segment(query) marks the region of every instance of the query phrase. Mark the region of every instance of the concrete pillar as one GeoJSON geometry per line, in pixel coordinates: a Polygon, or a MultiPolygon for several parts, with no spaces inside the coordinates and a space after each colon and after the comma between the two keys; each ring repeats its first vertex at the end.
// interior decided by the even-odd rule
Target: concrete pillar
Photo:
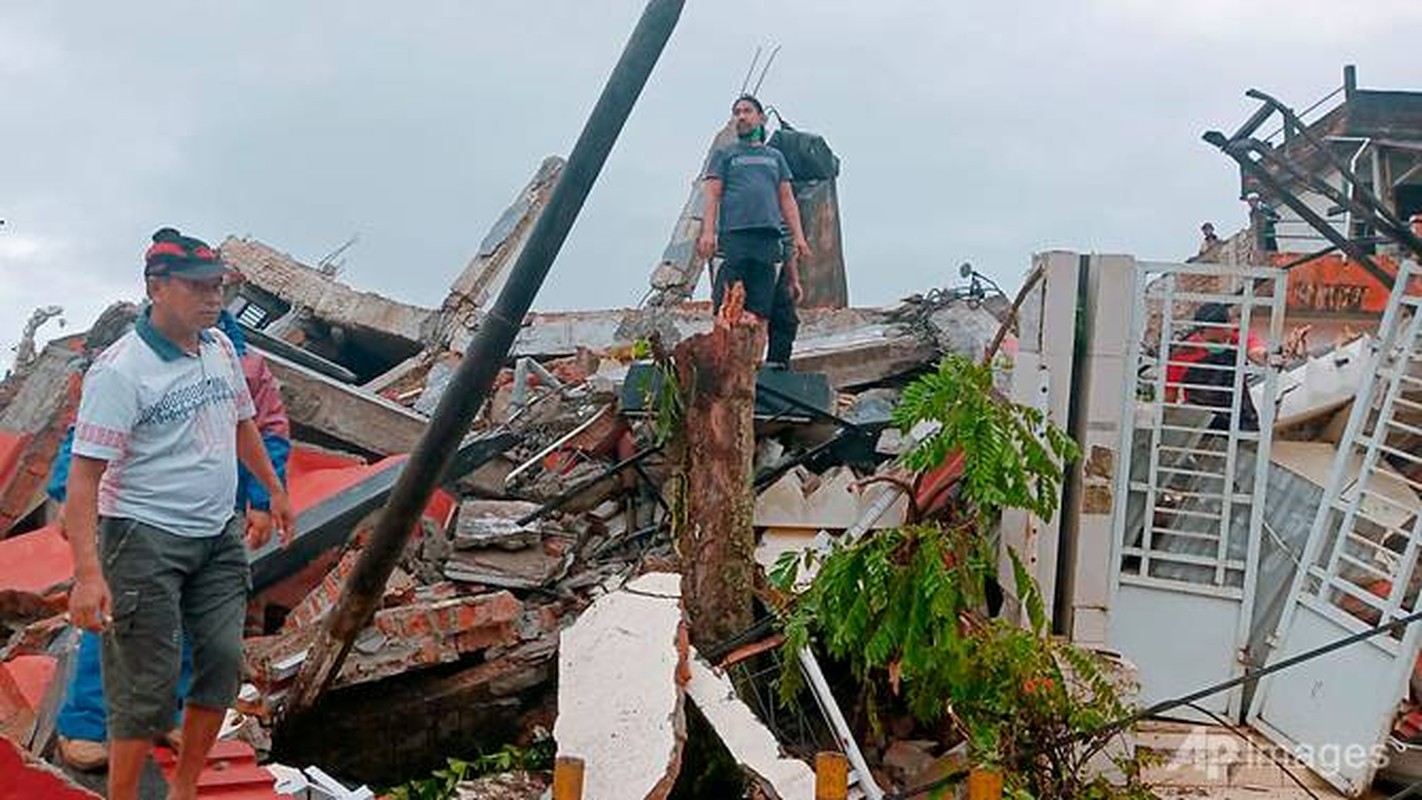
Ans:
{"type": "MultiPolygon", "coordinates": [[[[1014,402],[1043,410],[1049,421],[1067,430],[1078,311],[1078,293],[1081,259],[1076,253],[1061,251],[1034,255],[1033,266],[1046,265],[1044,278],[1027,298],[1018,315],[1019,346],[1012,375],[1010,396],[1014,402]]],[[[1051,519],[1044,520],[1019,509],[1010,509],[1003,514],[1001,526],[1001,574],[1008,577],[1009,589],[1012,569],[1007,553],[1008,546],[1016,550],[1039,584],[1049,618],[1055,616],[1054,603],[1057,579],[1061,510],[1051,519]]]]}
{"type": "Polygon", "coordinates": [[[1068,583],[1061,595],[1070,601],[1061,611],[1063,628],[1074,642],[1086,646],[1105,646],[1107,639],[1113,530],[1115,472],[1123,464],[1123,454],[1118,452],[1123,414],[1123,390],[1132,379],[1132,369],[1128,362],[1131,310],[1134,305],[1137,271],[1133,257],[1104,255],[1091,257],[1086,276],[1084,331],[1085,345],[1077,370],[1076,410],[1071,434],[1081,447],[1082,456],[1067,475],[1070,506],[1064,509],[1062,558],[1068,562],[1068,583]]]}

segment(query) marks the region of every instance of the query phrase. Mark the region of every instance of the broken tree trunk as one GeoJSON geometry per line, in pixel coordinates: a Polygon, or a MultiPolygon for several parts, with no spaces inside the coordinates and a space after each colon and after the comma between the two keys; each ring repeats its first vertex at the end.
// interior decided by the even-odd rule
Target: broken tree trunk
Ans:
{"type": "Polygon", "coordinates": [[[753,417],[756,367],[764,346],[764,325],[743,315],[744,290],[734,284],[710,333],[696,335],[680,343],[673,352],[682,419],[674,436],[673,452],[679,465],[674,484],[676,516],[674,533],[682,559],[683,596],[689,617],[692,643],[707,650],[751,626],[754,555],[752,464],[754,449],[753,417]]]}

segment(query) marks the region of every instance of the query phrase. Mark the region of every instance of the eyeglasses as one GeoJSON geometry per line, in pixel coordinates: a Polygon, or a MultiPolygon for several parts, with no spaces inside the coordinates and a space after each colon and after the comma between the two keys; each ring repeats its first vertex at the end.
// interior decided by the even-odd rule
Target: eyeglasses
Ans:
{"type": "Polygon", "coordinates": [[[197,280],[176,276],[169,276],[170,280],[174,281],[183,286],[186,291],[196,295],[211,294],[221,294],[224,289],[224,281],[221,277],[197,280]]]}

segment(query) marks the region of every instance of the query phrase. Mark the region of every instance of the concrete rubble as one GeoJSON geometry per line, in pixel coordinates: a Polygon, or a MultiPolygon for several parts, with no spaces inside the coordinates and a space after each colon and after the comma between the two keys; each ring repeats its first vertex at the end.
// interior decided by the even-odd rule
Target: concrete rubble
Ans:
{"type": "Polygon", "coordinates": [[[688,662],[690,675],[685,686],[687,696],[703,715],[736,762],[763,793],[786,800],[809,800],[814,797],[815,777],[813,770],[803,761],[787,756],[782,745],[739,696],[734,686],[725,673],[711,666],[693,650],[688,662]]]}
{"type": "Polygon", "coordinates": [[[558,704],[559,714],[553,733],[561,754],[585,759],[584,790],[587,796],[619,800],[667,797],[676,778],[686,735],[680,673],[686,669],[687,654],[680,604],[680,575],[652,572],[597,600],[560,637],[558,704]]]}
{"type": "MultiPolygon", "coordinates": [[[[585,797],[607,799],[669,796],[689,746],[687,701],[698,711],[760,797],[813,798],[812,741],[755,702],[758,682],[735,673],[736,664],[768,656],[780,643],[770,634],[725,653],[698,653],[688,644],[666,482],[671,469],[640,381],[655,370],[647,354],[713,329],[710,305],[690,299],[702,275],[690,249],[700,225],[700,193],[693,192],[650,279],[652,294],[639,308],[530,313],[464,448],[415,532],[370,624],[360,633],[326,697],[301,727],[282,718],[281,706],[362,550],[364,539],[489,303],[500,289],[563,170],[561,158],[545,160],[475,251],[439,308],[423,308],[365,292],[252,238],[228,238],[221,254],[247,277],[235,313],[280,380],[297,447],[290,483],[301,535],[290,552],[257,554],[239,737],[258,758],[321,766],[344,781],[383,786],[440,768],[446,755],[485,752],[551,728],[560,753],[585,761],[585,797]]],[[[961,461],[924,476],[907,476],[895,461],[924,431],[898,432],[889,418],[904,386],[950,352],[978,359],[1007,325],[998,390],[1065,425],[1071,419],[1086,456],[1070,478],[1072,504],[1049,521],[1011,513],[1002,521],[1002,541],[1021,552],[1065,633],[1081,644],[1103,648],[1111,638],[1113,530],[1143,525],[1144,512],[1117,496],[1149,448],[1121,431],[1152,413],[1145,399],[1129,419],[1121,395],[1131,345],[1118,309],[1131,303],[1137,263],[1127,257],[1045,253],[1033,262],[1044,276],[1013,318],[1006,298],[959,287],[934,288],[884,308],[849,308],[834,182],[796,188],[815,208],[818,237],[834,245],[809,276],[819,300],[803,310],[790,373],[760,373],[756,396],[753,522],[757,535],[756,563],[767,573],[779,558],[921,519],[948,503],[961,461]]],[[[89,336],[74,332],[40,347],[0,385],[0,589],[0,731],[31,757],[50,752],[64,668],[74,642],[63,611],[72,574],[67,543],[46,517],[38,482],[71,415],[88,343],[124,315],[116,311],[89,336]]],[[[1374,332],[1358,332],[1278,366],[1272,453],[1260,473],[1280,499],[1263,517],[1273,537],[1262,544],[1251,659],[1280,617],[1312,517],[1338,463],[1346,479],[1373,467],[1338,454],[1358,390],[1373,368],[1374,332]]],[[[861,789],[878,781],[902,787],[937,778],[964,761],[963,752],[900,730],[867,745],[875,775],[859,775],[861,789]]],[[[1360,499],[1360,513],[1384,530],[1404,530],[1422,506],[1422,467],[1394,457],[1375,469],[1389,481],[1360,499]]],[[[1410,408],[1386,437],[1392,454],[1422,451],[1422,397],[1415,381],[1398,395],[1410,408]]],[[[546,776],[517,774],[462,787],[460,797],[524,797],[547,788],[546,776]]],[[[1189,516],[1188,482],[1168,487],[1186,498],[1157,516],[1189,516]]],[[[1211,272],[1193,289],[1222,292],[1223,279],[1211,272]]],[[[1213,252],[1250,258],[1259,253],[1232,245],[1213,252]]]]}
{"type": "MultiPolygon", "coordinates": [[[[559,744],[574,746],[576,727],[601,715],[566,712],[581,702],[613,701],[607,693],[579,688],[575,676],[597,661],[566,655],[588,647],[608,653],[610,669],[630,662],[614,647],[579,644],[578,633],[601,618],[600,604],[657,604],[634,593],[659,579],[638,574],[674,562],[661,483],[668,469],[643,410],[625,408],[627,380],[646,366],[635,351],[642,332],[658,330],[664,347],[712,326],[709,305],[691,301],[624,310],[531,314],[476,430],[506,437],[447,483],[391,580],[375,618],[358,639],[319,714],[324,743],[283,734],[278,709],[362,549],[363,536],[400,466],[423,431],[441,366],[451,364],[508,267],[562,167],[556,158],[545,163],[455,282],[442,309],[423,309],[364,292],[256,240],[228,238],[222,252],[247,278],[236,312],[281,382],[300,461],[289,479],[301,521],[325,531],[263,570],[246,646],[248,683],[239,706],[247,721],[238,731],[262,754],[289,763],[317,763],[350,781],[375,784],[438,766],[441,754],[498,745],[558,707],[559,744]],[[430,733],[412,708],[455,702],[468,709],[430,733]]],[[[1000,318],[979,302],[933,293],[882,309],[806,308],[793,368],[825,375],[826,396],[770,374],[763,379],[812,411],[767,396],[759,428],[761,496],[756,513],[770,547],[784,536],[836,535],[853,525],[866,503],[855,485],[888,456],[874,451],[898,388],[946,352],[981,353],[1000,318]],[[841,448],[815,449],[837,435],[841,448]]],[[[68,545],[30,504],[0,548],[31,568],[0,577],[0,623],[11,644],[2,654],[12,663],[56,658],[70,574],[68,545]]],[[[813,776],[805,762],[785,755],[772,732],[736,699],[725,674],[683,654],[649,648],[644,670],[660,659],[680,658],[664,687],[678,705],[689,695],[752,777],[783,797],[808,797],[813,776]]],[[[55,426],[57,402],[77,380],[84,334],[73,334],[38,349],[23,373],[5,382],[0,418],[16,434],[5,452],[18,461],[35,434],[55,426]]],[[[43,725],[37,703],[14,691],[2,718],[30,741],[43,725]]],[[[640,796],[670,790],[676,751],[669,738],[644,767],[655,772],[640,796]]],[[[590,781],[603,781],[602,751],[588,750],[590,781]]],[[[904,517],[901,502],[875,524],[888,527],[904,517]]],[[[624,704],[641,714],[649,701],[634,694],[624,704]]],[[[646,682],[630,679],[614,683],[640,692],[646,682]]],[[[667,717],[669,732],[680,731],[679,711],[667,717]]],[[[59,680],[35,682],[58,692],[59,680]]],[[[614,685],[595,677],[588,686],[614,685]]]]}

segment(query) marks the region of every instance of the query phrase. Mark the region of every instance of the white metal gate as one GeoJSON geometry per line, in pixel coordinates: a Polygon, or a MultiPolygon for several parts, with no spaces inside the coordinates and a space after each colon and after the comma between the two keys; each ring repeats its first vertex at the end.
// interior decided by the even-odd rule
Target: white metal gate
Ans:
{"type": "MultiPolygon", "coordinates": [[[[1143,704],[1175,697],[1242,673],[1240,651],[1247,639],[1255,584],[1275,395],[1275,370],[1249,358],[1252,329],[1270,354],[1278,351],[1286,297],[1286,273],[1276,268],[1142,263],[1127,364],[1138,365],[1138,380],[1127,380],[1123,395],[1123,424],[1116,492],[1114,539],[1109,642],[1139,667],[1143,704]],[[1249,385],[1263,382],[1257,410],[1249,397],[1249,385]]],[[[1208,710],[1240,716],[1239,690],[1200,702],[1208,710]]]]}
{"type": "MultiPolygon", "coordinates": [[[[1422,293],[1417,292],[1419,268],[1408,262],[1402,266],[1383,319],[1365,382],[1359,390],[1310,534],[1301,569],[1280,622],[1269,661],[1274,663],[1374,626],[1406,616],[1417,607],[1422,530],[1418,499],[1422,486],[1422,402],[1422,293]]],[[[1366,789],[1383,756],[1389,729],[1416,659],[1422,628],[1415,624],[1402,631],[1385,634],[1263,678],[1253,705],[1251,721],[1264,735],[1294,751],[1337,787],[1355,796],[1366,789]]]]}

